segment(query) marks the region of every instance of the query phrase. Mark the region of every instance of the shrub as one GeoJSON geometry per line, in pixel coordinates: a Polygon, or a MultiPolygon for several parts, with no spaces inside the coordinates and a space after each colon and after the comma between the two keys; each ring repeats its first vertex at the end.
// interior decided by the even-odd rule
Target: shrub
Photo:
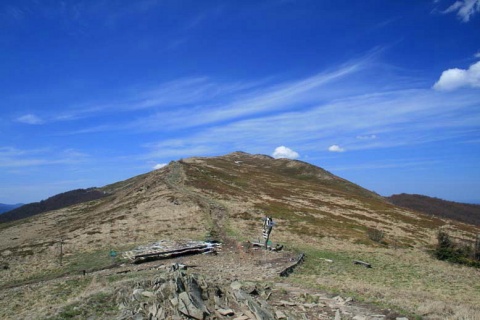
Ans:
{"type": "Polygon", "coordinates": [[[383,240],[384,236],[384,232],[378,229],[374,228],[370,228],[367,230],[367,234],[369,238],[369,239],[375,242],[379,243],[383,240]]]}
{"type": "Polygon", "coordinates": [[[467,244],[461,244],[454,242],[446,231],[440,230],[437,235],[437,246],[434,253],[437,259],[465,265],[470,266],[476,267],[480,267],[480,261],[476,259],[477,253],[476,251],[479,240],[478,237],[474,248],[473,248],[467,244]]]}

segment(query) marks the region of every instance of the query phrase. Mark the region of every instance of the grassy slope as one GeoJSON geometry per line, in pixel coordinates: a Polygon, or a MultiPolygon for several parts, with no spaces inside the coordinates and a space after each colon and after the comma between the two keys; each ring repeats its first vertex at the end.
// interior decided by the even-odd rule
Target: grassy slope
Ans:
{"type": "MultiPolygon", "coordinates": [[[[107,253],[111,247],[119,250],[158,239],[177,237],[200,239],[214,229],[227,229],[224,234],[242,240],[259,238],[261,218],[267,214],[272,215],[277,223],[272,234],[272,240],[308,254],[307,262],[290,280],[305,286],[352,294],[362,299],[400,308],[435,319],[444,313],[451,313],[451,319],[462,319],[462,312],[469,314],[480,313],[478,308],[480,289],[474,280],[479,276],[478,270],[455,266],[432,259],[427,250],[434,240],[437,229],[441,227],[452,229],[458,237],[471,238],[479,230],[472,226],[417,214],[391,205],[377,195],[321,169],[298,161],[274,160],[268,157],[235,153],[223,157],[190,159],[174,163],[163,169],[105,187],[107,191],[115,193],[110,197],[9,224],[0,224],[0,261],[8,261],[13,268],[0,274],[1,285],[6,285],[27,280],[47,278],[67,272],[77,274],[83,269],[95,269],[109,264],[107,253]],[[385,231],[385,243],[380,245],[371,241],[366,234],[367,228],[376,228],[385,231]],[[58,266],[58,239],[61,235],[66,238],[64,267],[58,266]],[[374,264],[373,270],[352,265],[352,259],[362,259],[374,264]],[[12,259],[12,255],[4,255],[8,250],[18,255],[18,259],[12,259]],[[330,258],[335,261],[330,264],[319,258],[330,258]],[[13,240],[17,235],[28,235],[24,238],[13,240]],[[172,204],[173,199],[178,200],[179,205],[172,204]]],[[[65,302],[54,297],[57,289],[53,288],[42,297],[43,303],[65,305],[65,312],[75,312],[87,308],[76,298],[80,292],[66,287],[65,302]]],[[[82,298],[98,293],[90,302],[104,301],[107,309],[111,301],[103,293],[106,286],[101,290],[83,290],[82,298]]],[[[12,300],[6,296],[0,308],[8,307],[12,300]]],[[[77,288],[87,288],[90,284],[81,282],[77,288]]],[[[23,290],[23,299],[29,298],[23,290]]]]}

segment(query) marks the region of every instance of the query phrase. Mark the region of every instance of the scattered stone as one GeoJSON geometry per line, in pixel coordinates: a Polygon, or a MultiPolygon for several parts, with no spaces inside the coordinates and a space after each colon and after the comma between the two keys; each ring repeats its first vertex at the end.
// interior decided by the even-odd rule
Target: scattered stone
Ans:
{"type": "Polygon", "coordinates": [[[292,306],[296,306],[297,304],[293,302],[281,300],[280,303],[280,305],[285,306],[291,307],[292,306]]]}
{"type": "Polygon", "coordinates": [[[242,288],[242,284],[240,282],[236,281],[235,281],[231,283],[230,286],[233,290],[238,290],[242,288]]]}
{"type": "Polygon", "coordinates": [[[333,319],[337,320],[341,320],[341,316],[340,311],[338,308],[335,313],[335,318],[333,319]]]}
{"type": "Polygon", "coordinates": [[[287,319],[287,316],[282,311],[278,310],[275,313],[276,318],[280,320],[281,319],[287,319]]]}
{"type": "Polygon", "coordinates": [[[237,317],[232,320],[247,320],[251,319],[247,316],[243,315],[238,317],[237,317]]]}
{"type": "Polygon", "coordinates": [[[141,292],[142,295],[146,297],[153,297],[154,295],[154,293],[149,291],[145,291],[141,292]]]}
{"type": "Polygon", "coordinates": [[[234,315],[234,311],[231,309],[218,309],[217,312],[224,316],[232,316],[234,315]]]}
{"type": "Polygon", "coordinates": [[[5,257],[10,256],[12,253],[13,252],[9,250],[6,250],[2,251],[1,255],[5,257]]]}
{"type": "Polygon", "coordinates": [[[367,317],[362,315],[357,315],[353,317],[352,320],[367,320],[367,317]]]}
{"type": "Polygon", "coordinates": [[[404,317],[397,317],[396,320],[410,320],[408,318],[404,317]]]}
{"type": "Polygon", "coordinates": [[[142,294],[144,290],[142,289],[135,289],[132,294],[133,299],[139,301],[142,299],[142,294]]]}

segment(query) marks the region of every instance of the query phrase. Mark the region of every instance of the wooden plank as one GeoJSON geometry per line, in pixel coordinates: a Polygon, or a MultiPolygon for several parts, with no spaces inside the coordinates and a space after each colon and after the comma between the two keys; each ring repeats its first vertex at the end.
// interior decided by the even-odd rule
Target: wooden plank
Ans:
{"type": "Polygon", "coordinates": [[[353,263],[357,265],[361,265],[367,268],[372,268],[371,264],[370,263],[358,260],[354,260],[354,262],[353,263]]]}
{"type": "Polygon", "coordinates": [[[207,248],[210,246],[208,245],[201,245],[193,247],[188,247],[174,250],[166,251],[158,251],[156,252],[143,254],[137,255],[134,256],[134,259],[162,254],[180,253],[181,252],[190,250],[195,249],[202,249],[207,248]]]}
{"type": "Polygon", "coordinates": [[[160,252],[136,256],[133,262],[134,264],[138,264],[146,262],[164,259],[168,259],[177,257],[182,256],[198,254],[205,253],[215,253],[216,251],[214,247],[206,246],[202,248],[187,248],[180,250],[175,250],[164,252],[160,252]]]}
{"type": "Polygon", "coordinates": [[[292,273],[297,266],[303,262],[305,258],[305,254],[303,253],[299,255],[296,262],[286,268],[280,272],[280,276],[283,277],[288,277],[288,275],[292,273]]]}

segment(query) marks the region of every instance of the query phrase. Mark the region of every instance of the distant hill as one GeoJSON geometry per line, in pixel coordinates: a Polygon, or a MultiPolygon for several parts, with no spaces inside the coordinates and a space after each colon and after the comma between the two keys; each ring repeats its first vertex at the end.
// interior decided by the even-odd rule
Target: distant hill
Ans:
{"type": "Polygon", "coordinates": [[[412,194],[406,194],[402,193],[385,198],[393,204],[402,207],[410,209],[427,214],[443,218],[447,218],[475,225],[480,226],[480,205],[472,204],[467,204],[443,200],[438,198],[434,198],[422,195],[412,194]]]}
{"type": "Polygon", "coordinates": [[[37,215],[48,211],[60,209],[72,205],[90,201],[105,197],[108,194],[95,188],[91,188],[87,189],[78,189],[59,194],[42,201],[23,205],[6,211],[9,211],[0,215],[0,223],[13,221],[37,215]]]}
{"type": "Polygon", "coordinates": [[[19,207],[23,205],[24,204],[4,204],[0,203],[0,214],[4,213],[19,207]]]}

